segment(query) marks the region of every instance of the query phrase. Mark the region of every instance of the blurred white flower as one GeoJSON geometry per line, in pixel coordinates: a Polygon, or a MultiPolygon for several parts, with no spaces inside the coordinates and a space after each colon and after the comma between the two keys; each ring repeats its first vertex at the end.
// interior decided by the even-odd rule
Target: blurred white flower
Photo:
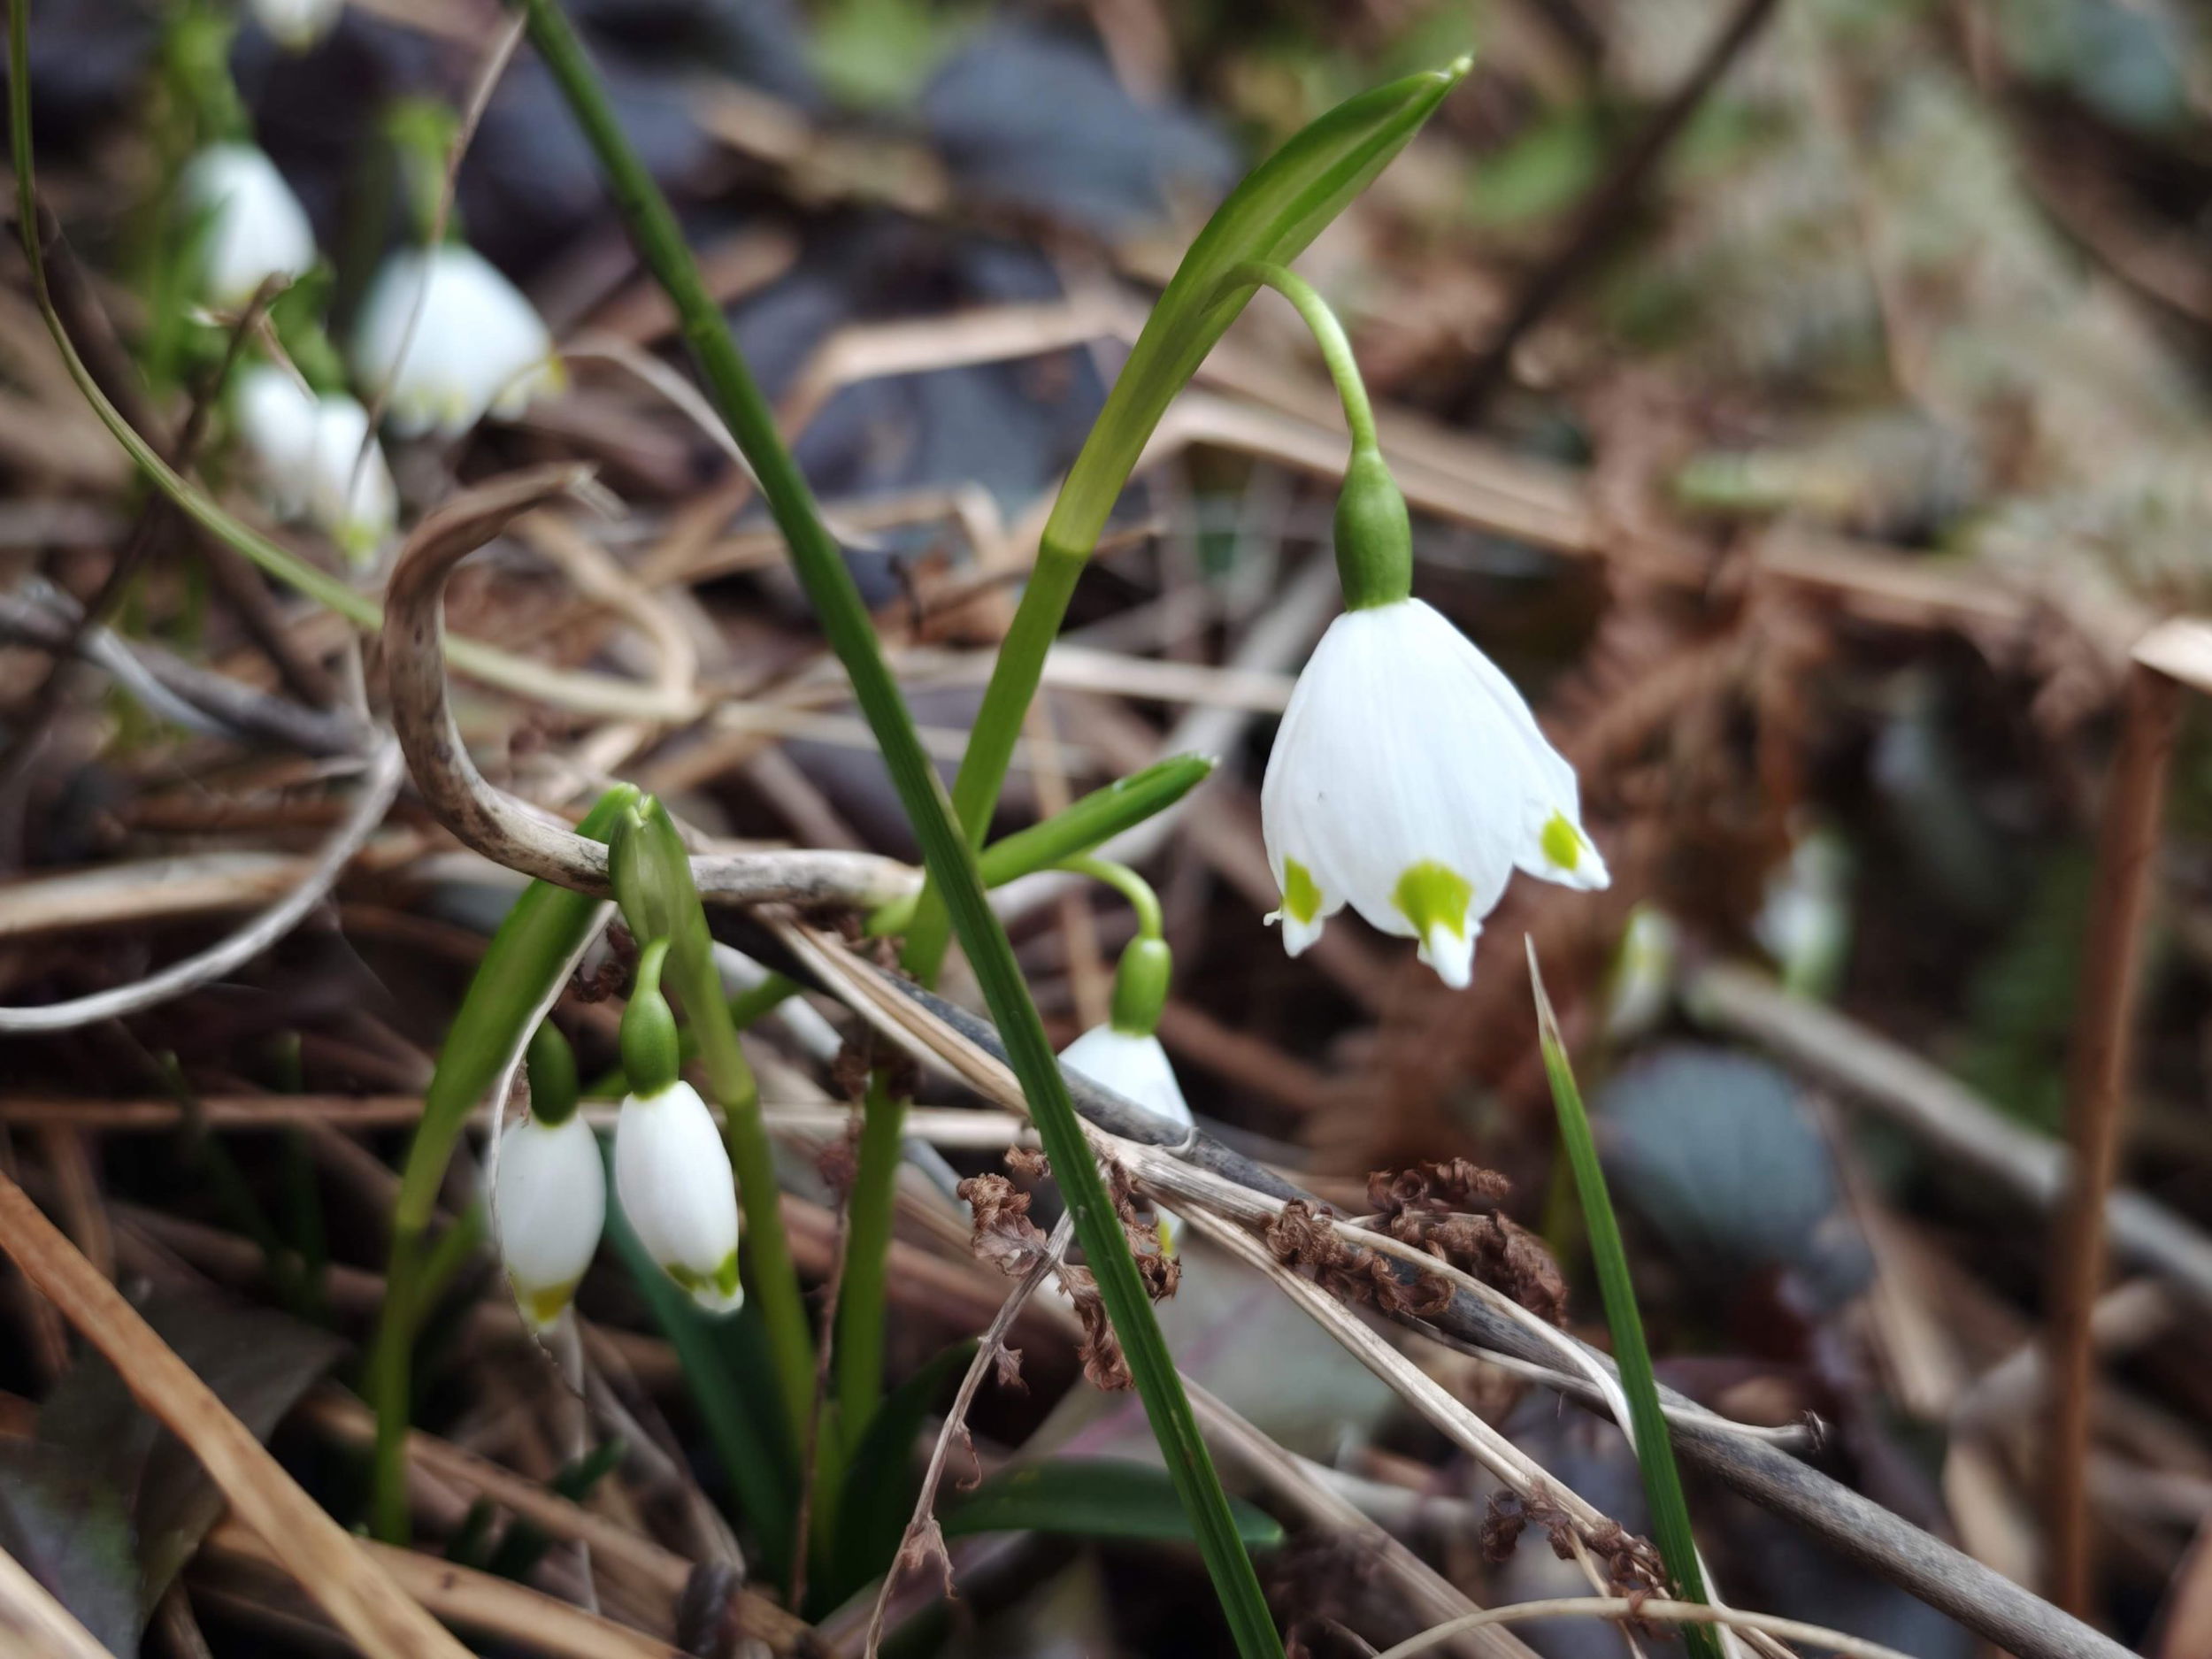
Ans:
{"type": "Polygon", "coordinates": [[[1514,868],[1586,890],[1605,887],[1610,877],[1581,825],[1574,771],[1547,741],[1512,682],[1426,603],[1405,598],[1349,611],[1333,622],[1297,681],[1269,759],[1262,795],[1263,841],[1284,903],[1269,919],[1281,921],[1286,949],[1295,956],[1319,938],[1325,920],[1348,903],[1379,931],[1419,941],[1419,956],[1452,987],[1467,986],[1481,921],[1497,904],[1514,868]]]}
{"type": "Polygon", "coordinates": [[[535,396],[558,391],[566,380],[546,326],[518,288],[490,264],[465,245],[448,243],[433,249],[403,250],[387,259],[366,296],[355,329],[352,357],[357,378],[367,388],[388,387],[387,415],[393,430],[404,436],[434,431],[449,437],[466,432],[488,412],[499,419],[516,419],[535,396]]]}
{"type": "Polygon", "coordinates": [[[280,521],[311,521],[357,562],[373,555],[396,528],[398,506],[396,488],[380,445],[371,441],[365,457],[361,450],[368,431],[366,412],[356,400],[341,393],[317,397],[290,374],[273,365],[257,364],[242,373],[233,408],[239,436],[263,498],[280,521]]]}
{"type": "Polygon", "coordinates": [[[278,43],[292,52],[303,52],[315,44],[334,27],[343,9],[343,0],[250,0],[251,12],[257,24],[278,43]]]}
{"type": "Polygon", "coordinates": [[[200,242],[199,292],[212,303],[230,309],[245,305],[265,280],[273,275],[297,277],[313,267],[319,253],[306,212],[272,160],[258,147],[228,142],[210,146],[188,161],[180,179],[180,198],[194,219],[200,242]]]}
{"type": "Polygon", "coordinates": [[[1801,834],[1786,860],[1769,873],[1761,909],[1752,922],[1754,936],[1780,968],[1785,987],[1798,995],[1824,999],[1834,994],[1847,960],[1851,937],[1849,895],[1852,859],[1841,837],[1827,828],[1816,828],[1801,834]]]}
{"type": "Polygon", "coordinates": [[[731,1312],[743,1302],[738,1257],[740,1217],[731,1165],[714,1117],[692,1086],[680,1080],[653,1094],[626,1096],[617,1121],[614,1163],[616,1187],[625,1215],[649,1255],[700,1306],[712,1312],[731,1312]]]}
{"type": "Polygon", "coordinates": [[[1680,949],[1680,928],[1671,917],[1653,904],[1640,903],[1631,912],[1617,951],[1606,990],[1604,1030],[1609,1041],[1624,1043],[1647,1034],[1662,1023],[1671,1008],[1680,949]]]}
{"type": "Polygon", "coordinates": [[[370,432],[367,412],[357,400],[343,394],[327,394],[318,401],[306,510],[307,517],[356,562],[365,562],[376,553],[396,529],[398,508],[396,488],[380,445],[370,432]]]}
{"type": "Polygon", "coordinates": [[[595,1135],[580,1113],[548,1127],[533,1117],[508,1131],[501,1139],[494,1192],[494,1215],[502,1257],[523,1315],[534,1329],[542,1331],[555,1323],[568,1305],[597,1248],[605,1218],[605,1172],[595,1135]]]}

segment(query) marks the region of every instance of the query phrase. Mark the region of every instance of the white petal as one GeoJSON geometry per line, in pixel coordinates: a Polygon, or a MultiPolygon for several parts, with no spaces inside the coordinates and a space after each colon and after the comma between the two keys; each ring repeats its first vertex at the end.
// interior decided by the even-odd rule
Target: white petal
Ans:
{"type": "Polygon", "coordinates": [[[270,364],[256,364],[246,368],[239,377],[232,407],[237,437],[260,494],[278,519],[290,521],[305,512],[316,436],[318,411],[315,398],[291,374],[270,364]]]}
{"type": "Polygon", "coordinates": [[[265,279],[273,275],[296,277],[314,266],[317,250],[311,227],[302,206],[278,169],[265,153],[250,144],[222,143],[204,149],[188,164],[180,180],[180,198],[201,223],[201,291],[218,306],[234,307],[244,305],[265,279]]]}
{"type": "Polygon", "coordinates": [[[1525,764],[1517,738],[1463,665],[1464,641],[1448,629],[1442,642],[1423,623],[1424,606],[1408,601],[1346,614],[1332,625],[1301,677],[1270,758],[1263,791],[1263,822],[1279,879],[1295,858],[1330,901],[1348,902],[1379,930],[1408,938],[1417,930],[1397,903],[1399,884],[1409,870],[1427,864],[1449,871],[1471,887],[1470,920],[1486,914],[1501,897],[1522,837],[1525,764]]]}
{"type": "Polygon", "coordinates": [[[366,411],[351,396],[335,394],[324,396],[317,404],[313,457],[307,505],[308,515],[342,549],[357,560],[367,559],[390,537],[397,520],[396,489],[381,447],[370,434],[366,411]]]}
{"type": "Polygon", "coordinates": [[[1133,1034],[1102,1025],[1085,1033],[1062,1051],[1061,1057],[1068,1067],[1160,1117],[1167,1118],[1187,1129],[1195,1123],[1165,1049],[1156,1036],[1133,1034]]]}
{"type": "Polygon", "coordinates": [[[303,51],[317,42],[334,26],[342,10],[342,0],[251,0],[251,12],[262,28],[283,47],[296,52],[303,51]]]}
{"type": "Polygon", "coordinates": [[[605,1175],[595,1134],[579,1114],[549,1129],[531,1118],[506,1132],[501,1141],[493,1204],[501,1253],[526,1320],[541,1330],[558,1317],[593,1258],[604,1225],[605,1175]]]}
{"type": "Polygon", "coordinates": [[[1471,982],[1472,957],[1481,930],[1480,922],[1469,919],[1463,932],[1455,933],[1440,924],[1432,926],[1416,952],[1418,959],[1433,969],[1444,984],[1454,989],[1465,989],[1471,982]]]}
{"type": "Polygon", "coordinates": [[[465,245],[449,244],[394,254],[380,270],[364,303],[355,332],[352,357],[356,375],[369,388],[388,385],[388,414],[394,430],[405,436],[434,430],[448,436],[459,435],[495,408],[503,417],[518,414],[532,396],[559,388],[561,373],[548,329],[520,292],[490,264],[465,245]]]}
{"type": "Polygon", "coordinates": [[[729,1158],[711,1113],[690,1084],[680,1081],[655,1096],[626,1096],[618,1119],[614,1164],[617,1191],[626,1216],[651,1257],[709,1311],[727,1312],[740,1305],[743,1294],[734,1278],[740,1228],[738,1206],[729,1158]]]}

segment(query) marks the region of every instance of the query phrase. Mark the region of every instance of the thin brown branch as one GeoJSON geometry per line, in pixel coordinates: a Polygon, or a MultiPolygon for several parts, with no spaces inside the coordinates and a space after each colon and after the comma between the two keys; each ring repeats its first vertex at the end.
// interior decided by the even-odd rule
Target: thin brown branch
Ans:
{"type": "Polygon", "coordinates": [[[37,1209],[15,1182],[0,1176],[0,1249],[113,1366],[140,1403],[189,1448],[242,1522],[266,1544],[270,1555],[311,1594],[354,1641],[374,1659],[465,1659],[467,1650],[445,1632],[291,1478],[248,1429],[37,1209]]]}
{"type": "MultiPolygon", "coordinates": [[[[541,817],[533,808],[488,784],[467,753],[449,706],[444,664],[443,589],[452,569],[522,514],[573,491],[589,474],[586,468],[556,465],[514,473],[459,495],[424,518],[406,540],[388,589],[384,640],[394,724],[418,787],[434,815],[466,844],[510,869],[598,895],[609,892],[606,847],[541,817]]],[[[861,853],[799,851],[703,855],[691,860],[702,896],[726,902],[787,902],[806,907],[871,908],[913,888],[915,873],[895,861],[861,853]]]]}
{"type": "Polygon", "coordinates": [[[2104,812],[2088,940],[2071,1048],[2068,1109],[2070,1174],[2060,1207],[2050,1271],[2047,1334],[2052,1389],[2044,1471],[2051,1600],[2078,1615],[2089,1611],[2093,1584],[2087,1469],[2095,1361],[2091,1317],[2106,1275],[2108,1199],[2117,1179],[2147,918],[2152,894],[2167,785],[2182,703],[2182,686],[2154,668],[2132,667],[2123,703],[2120,743],[2104,812]]]}

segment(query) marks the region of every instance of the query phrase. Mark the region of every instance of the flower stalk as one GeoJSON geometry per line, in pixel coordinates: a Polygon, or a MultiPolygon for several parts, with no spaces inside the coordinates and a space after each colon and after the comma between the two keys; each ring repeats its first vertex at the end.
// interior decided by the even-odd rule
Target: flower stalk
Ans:
{"type": "Polygon", "coordinates": [[[1281,1642],[1099,1171],[1005,932],[989,905],[970,837],[953,813],[882,651],[869,612],[698,268],[672,212],[626,139],[597,77],[555,0],[524,0],[532,39],[594,148],[641,255],[676,307],[684,335],[718,411],[747,456],[829,641],[843,664],[980,986],[1057,1177],[1168,1468],[1189,1515],[1240,1653],[1256,1659],[1279,1659],[1281,1642]]]}

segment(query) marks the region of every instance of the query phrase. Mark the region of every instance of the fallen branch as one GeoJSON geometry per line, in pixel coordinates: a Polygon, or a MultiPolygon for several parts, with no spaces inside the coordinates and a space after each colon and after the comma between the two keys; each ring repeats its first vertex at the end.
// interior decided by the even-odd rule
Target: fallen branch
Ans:
{"type": "Polygon", "coordinates": [[[137,982],[57,1003],[21,1008],[0,1008],[0,1035],[69,1030],[142,1010],[186,994],[242,965],[292,931],[326,895],[346,865],[382,821],[404,776],[398,745],[387,738],[371,754],[358,799],[347,818],[296,886],[238,931],[219,943],[137,982]]]}

